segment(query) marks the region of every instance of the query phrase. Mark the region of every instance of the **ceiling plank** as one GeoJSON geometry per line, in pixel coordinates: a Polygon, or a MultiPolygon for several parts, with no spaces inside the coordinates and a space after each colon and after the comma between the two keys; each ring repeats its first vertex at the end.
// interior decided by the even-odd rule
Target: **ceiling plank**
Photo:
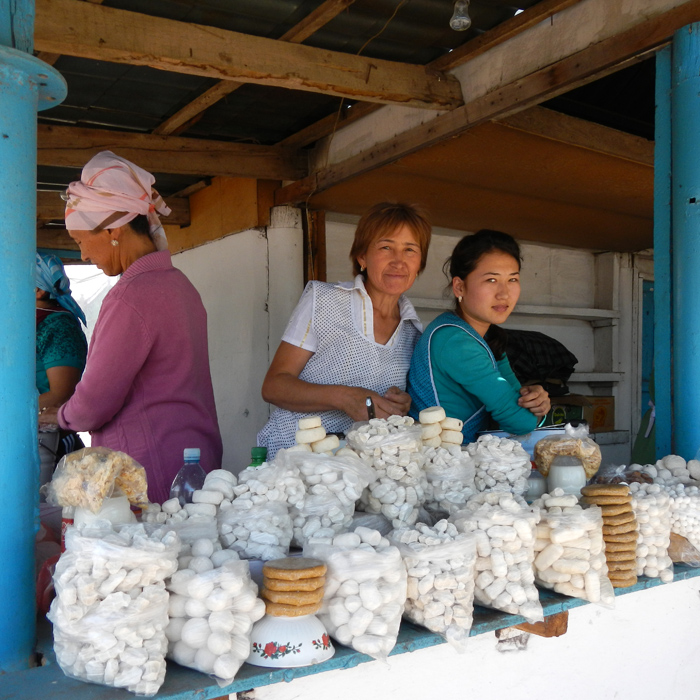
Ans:
{"type": "Polygon", "coordinates": [[[582,0],[543,0],[538,3],[481,35],[467,42],[450,52],[440,57],[429,64],[431,68],[440,71],[447,71],[473,58],[510,39],[533,26],[551,17],[565,9],[581,1],[582,0]]]}
{"type": "MultiPolygon", "coordinates": [[[[222,80],[189,103],[154,129],[152,133],[160,135],[168,135],[182,132],[192,119],[211,106],[236,90],[244,84],[239,82],[222,80]]],[[[320,6],[282,36],[279,40],[295,43],[302,42],[352,4],[356,0],[326,0],[320,6]]]]}
{"type": "Polygon", "coordinates": [[[430,70],[425,67],[353,55],[238,33],[217,28],[165,19],[74,0],[38,0],[36,4],[35,43],[37,50],[134,65],[146,65],[157,69],[313,92],[366,101],[433,109],[452,108],[462,103],[460,84],[456,78],[430,70]]]}
{"type": "MultiPolygon", "coordinates": [[[[477,37],[432,62],[428,66],[431,70],[447,71],[502,43],[581,0],[542,0],[542,1],[477,37]]],[[[362,104],[358,103],[352,107],[354,111],[343,112],[337,123],[335,114],[329,116],[279,142],[279,144],[302,147],[331,134],[337,128],[348,125],[357,119],[379,109],[381,105],[373,105],[364,114],[360,109],[362,104]]]]}
{"type": "Polygon", "coordinates": [[[38,128],[38,164],[80,168],[95,154],[103,150],[112,150],[150,171],[208,176],[220,176],[280,180],[296,179],[305,175],[306,169],[303,156],[293,149],[276,146],[263,146],[177,137],[167,137],[105,130],[40,124],[38,128]]]}
{"type": "Polygon", "coordinates": [[[654,167],[654,142],[649,140],[578,118],[569,116],[543,107],[534,107],[497,121],[501,125],[531,134],[609,155],[640,164],[654,167]]]}
{"type": "Polygon", "coordinates": [[[674,32],[684,26],[700,20],[700,0],[689,1],[635,25],[626,31],[577,52],[541,69],[490,92],[458,108],[378,144],[343,161],[319,170],[300,181],[282,188],[275,194],[276,205],[305,202],[314,194],[340,182],[395,161],[416,151],[448,139],[489,120],[500,119],[531,107],[646,57],[648,53],[657,50],[667,43],[674,32]]]}
{"type": "Polygon", "coordinates": [[[79,250],[78,245],[70,237],[66,229],[59,227],[53,227],[39,226],[37,229],[37,247],[59,250],[79,250]]]}
{"type": "MultiPolygon", "coordinates": [[[[61,193],[56,191],[37,191],[37,221],[52,221],[64,219],[65,203],[61,197],[61,193]]],[[[164,223],[170,225],[175,225],[186,226],[190,224],[190,210],[188,197],[181,197],[175,198],[171,197],[165,199],[166,204],[170,207],[171,213],[168,217],[160,217],[164,223]]]]}

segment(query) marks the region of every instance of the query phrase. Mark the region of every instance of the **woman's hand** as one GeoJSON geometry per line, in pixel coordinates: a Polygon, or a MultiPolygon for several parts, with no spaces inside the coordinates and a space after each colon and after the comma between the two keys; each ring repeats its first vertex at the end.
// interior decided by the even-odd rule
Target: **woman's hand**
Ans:
{"type": "Polygon", "coordinates": [[[39,426],[51,426],[58,425],[58,420],[57,416],[59,407],[54,406],[52,407],[44,407],[39,411],[38,422],[39,426]]]}
{"type": "Polygon", "coordinates": [[[547,414],[551,407],[551,402],[548,393],[539,385],[521,387],[520,392],[521,396],[518,401],[518,405],[531,411],[535,416],[543,416],[547,414]]]}
{"type": "Polygon", "coordinates": [[[375,409],[375,418],[387,418],[392,415],[406,415],[411,406],[411,396],[396,387],[390,387],[383,396],[373,391],[359,387],[336,387],[345,398],[340,408],[355,421],[364,421],[368,419],[366,400],[368,396],[372,399],[375,409]]]}

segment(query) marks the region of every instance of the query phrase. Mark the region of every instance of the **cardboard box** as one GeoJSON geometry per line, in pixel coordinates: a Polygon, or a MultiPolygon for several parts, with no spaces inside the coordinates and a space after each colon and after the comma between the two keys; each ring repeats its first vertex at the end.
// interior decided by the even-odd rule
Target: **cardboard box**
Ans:
{"type": "Polygon", "coordinates": [[[551,402],[551,408],[544,425],[552,425],[579,420],[584,420],[588,423],[590,432],[602,432],[614,430],[614,421],[615,411],[614,396],[586,396],[573,394],[561,397],[552,397],[551,402]]]}

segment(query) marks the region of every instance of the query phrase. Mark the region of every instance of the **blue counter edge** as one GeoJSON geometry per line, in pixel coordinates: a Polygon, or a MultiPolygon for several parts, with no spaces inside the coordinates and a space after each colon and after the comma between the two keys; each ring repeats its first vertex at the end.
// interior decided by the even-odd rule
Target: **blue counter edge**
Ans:
{"type": "MultiPolygon", "coordinates": [[[[210,700],[280,682],[289,682],[295,679],[329,671],[350,668],[366,662],[381,663],[346,647],[335,644],[336,652],[334,657],[320,664],[300,668],[271,670],[244,664],[232,684],[221,688],[207,676],[169,661],[165,682],[155,697],[159,700],[210,700]]],[[[91,684],[67,678],[57,664],[53,653],[50,623],[39,624],[38,652],[44,656],[42,666],[0,676],[0,700],[26,700],[38,698],[56,700],[123,700],[138,697],[127,691],[91,684]]],[[[441,637],[423,628],[403,621],[397,643],[390,656],[407,653],[445,643],[441,637]]],[[[476,636],[525,622],[524,618],[486,609],[476,606],[470,636],[476,636]]],[[[540,595],[545,617],[590,603],[582,600],[566,597],[541,589],[540,595]]],[[[616,589],[616,596],[625,595],[664,584],[660,580],[641,577],[636,585],[625,589],[616,589]]],[[[675,564],[674,582],[700,576],[700,569],[675,564]]]]}

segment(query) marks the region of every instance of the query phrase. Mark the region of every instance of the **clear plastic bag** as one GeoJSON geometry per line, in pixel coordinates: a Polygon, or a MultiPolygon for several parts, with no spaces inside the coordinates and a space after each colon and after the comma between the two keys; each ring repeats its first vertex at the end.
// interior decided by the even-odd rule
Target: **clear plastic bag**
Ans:
{"type": "Polygon", "coordinates": [[[304,547],[309,538],[330,538],[339,533],[347,531],[352,522],[354,508],[350,513],[348,508],[330,491],[319,495],[307,495],[302,504],[290,509],[293,530],[292,543],[299,547],[304,547]]]}
{"type": "Polygon", "coordinates": [[[325,561],[327,568],[323,604],[318,616],[324,624],[330,635],[340,643],[379,660],[385,660],[396,643],[405,602],[407,587],[407,574],[399,551],[376,531],[360,527],[353,533],[345,533],[339,536],[338,544],[308,543],[304,548],[304,555],[325,561]],[[369,546],[363,549],[359,548],[362,543],[369,546]]]}
{"type": "Polygon", "coordinates": [[[103,447],[86,447],[66,455],[59,461],[51,481],[43,487],[47,502],[51,505],[81,507],[95,513],[99,512],[105,498],[111,497],[116,487],[128,498],[131,504],[146,509],[148,505],[146,472],[143,467],[125,453],[111,450],[103,447]]]}
{"type": "Polygon", "coordinates": [[[425,459],[424,469],[428,484],[424,505],[427,510],[434,513],[443,512],[449,515],[465,507],[467,501],[475,492],[475,462],[469,454],[458,447],[454,449],[424,447],[423,452],[425,459]]]}
{"type": "Polygon", "coordinates": [[[386,517],[381,514],[359,512],[354,514],[352,522],[347,530],[354,531],[359,527],[367,528],[378,531],[383,536],[390,534],[393,529],[391,523],[386,517]]]}
{"type": "Polygon", "coordinates": [[[670,543],[668,553],[674,563],[682,563],[692,567],[700,567],[700,552],[685,538],[675,533],[671,533],[670,538],[670,543]]]}
{"type": "Polygon", "coordinates": [[[234,500],[251,500],[253,504],[258,505],[268,502],[280,502],[287,503],[290,507],[298,505],[303,501],[305,494],[305,487],[300,477],[298,469],[284,459],[284,455],[280,455],[280,460],[275,460],[260,467],[244,469],[238,476],[238,484],[233,487],[234,500]]]}
{"type": "Polygon", "coordinates": [[[168,642],[168,656],[179,664],[213,676],[221,688],[229,685],[250,653],[250,635],[254,623],[265,615],[265,604],[257,595],[257,586],[251,579],[247,561],[226,561],[221,567],[198,573],[188,569],[183,569],[174,574],[167,585],[170,595],[169,609],[170,619],[166,631],[168,642]]]}
{"type": "MultiPolygon", "coordinates": [[[[534,563],[535,579],[540,586],[571,597],[576,597],[607,608],[614,608],[615,596],[608,574],[602,528],[603,524],[602,512],[599,507],[582,508],[575,506],[565,512],[550,514],[545,509],[541,510],[541,520],[537,526],[534,563]]],[[[569,496],[575,504],[575,496],[569,496]]]]}
{"type": "Polygon", "coordinates": [[[461,532],[473,532],[476,538],[477,556],[475,568],[475,603],[512,614],[521,615],[529,622],[543,621],[543,613],[538,591],[534,584],[534,557],[535,529],[540,516],[539,510],[528,508],[521,499],[509,492],[487,492],[469,500],[467,507],[449,518],[461,532]]]}
{"type": "Polygon", "coordinates": [[[638,526],[638,534],[636,551],[638,576],[644,575],[651,578],[659,578],[665,583],[673,581],[673,562],[668,553],[671,534],[671,498],[659,485],[634,483],[629,486],[632,497],[632,506],[638,526]]]}
{"type": "Polygon", "coordinates": [[[554,458],[558,456],[568,456],[578,458],[583,465],[586,476],[590,480],[598,472],[602,459],[600,448],[596,442],[589,437],[588,427],[584,424],[574,427],[570,424],[565,425],[565,437],[553,436],[546,437],[536,442],[534,452],[537,468],[544,477],[548,476],[550,467],[554,458]]]}
{"type": "Polygon", "coordinates": [[[179,541],[177,534],[139,524],[122,526],[117,532],[105,521],[81,528],[71,527],[66,534],[66,550],[55,567],[54,584],[57,595],[47,616],[53,623],[55,652],[60,668],[70,677],[114,687],[123,687],[139,695],[151,696],[158,692],[165,675],[166,627],[168,623],[168,597],[164,580],[176,570],[179,541]]]}
{"type": "Polygon", "coordinates": [[[224,548],[236,551],[242,559],[257,559],[267,561],[287,556],[292,536],[292,522],[287,504],[280,502],[270,502],[256,506],[251,504],[249,508],[241,507],[235,500],[233,505],[219,512],[218,519],[219,539],[224,548]]]}
{"type": "MultiPolygon", "coordinates": [[[[473,534],[461,533],[454,539],[436,544],[402,543],[392,538],[401,553],[408,575],[408,590],[403,617],[440,635],[458,651],[463,653],[472,624],[475,580],[474,571],[476,560],[476,541],[473,534]]],[[[402,531],[395,531],[395,535],[400,535],[402,531]]]]}
{"type": "Polygon", "coordinates": [[[531,466],[530,457],[517,440],[487,434],[479,437],[477,441],[467,445],[467,451],[473,458],[475,465],[475,486],[477,491],[509,491],[521,497],[527,490],[531,466]]]}

